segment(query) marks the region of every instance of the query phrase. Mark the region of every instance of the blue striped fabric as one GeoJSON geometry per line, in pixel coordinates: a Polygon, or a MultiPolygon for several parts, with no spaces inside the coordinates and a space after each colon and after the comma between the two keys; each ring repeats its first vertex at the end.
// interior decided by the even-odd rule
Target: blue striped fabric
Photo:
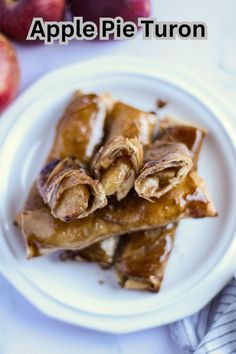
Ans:
{"type": "Polygon", "coordinates": [[[229,354],[236,353],[236,281],[234,278],[209,304],[198,313],[175,323],[170,326],[172,335],[179,345],[189,353],[200,354],[229,354]]]}

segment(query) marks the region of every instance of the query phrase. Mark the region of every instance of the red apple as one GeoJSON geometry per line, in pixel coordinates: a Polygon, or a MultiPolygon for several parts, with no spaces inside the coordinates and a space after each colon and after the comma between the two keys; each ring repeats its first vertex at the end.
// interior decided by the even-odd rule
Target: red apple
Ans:
{"type": "Polygon", "coordinates": [[[19,84],[19,67],[15,51],[13,47],[9,41],[0,33],[0,114],[14,98],[17,92],[19,84]]]}
{"type": "Polygon", "coordinates": [[[138,17],[148,17],[150,14],[151,5],[150,4],[150,0],[101,0],[97,1],[91,0],[72,0],[72,11],[75,16],[82,16],[84,19],[84,21],[94,21],[98,26],[100,17],[110,17],[114,18],[118,16],[122,17],[126,21],[131,21],[137,24],[138,17]]]}
{"type": "Polygon", "coordinates": [[[36,17],[42,17],[46,21],[59,21],[63,19],[64,14],[65,10],[65,6],[66,0],[0,0],[0,29],[3,33],[12,38],[19,41],[25,41],[33,18],[36,17]]]}

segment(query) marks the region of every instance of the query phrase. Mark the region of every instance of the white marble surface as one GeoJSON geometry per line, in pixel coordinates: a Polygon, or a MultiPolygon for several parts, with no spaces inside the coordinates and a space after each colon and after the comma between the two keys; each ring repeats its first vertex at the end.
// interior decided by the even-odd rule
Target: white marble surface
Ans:
{"type": "MultiPolygon", "coordinates": [[[[160,20],[165,21],[205,21],[208,26],[208,41],[156,41],[143,41],[141,36],[132,41],[112,42],[74,42],[66,47],[54,46],[46,47],[42,45],[32,46],[16,45],[20,61],[22,75],[21,92],[34,81],[50,70],[83,60],[105,55],[127,54],[163,62],[180,67],[204,82],[227,102],[232,111],[235,111],[236,105],[236,4],[235,0],[200,0],[196,1],[190,0],[154,0],[154,15],[160,20]]],[[[97,353],[146,354],[176,354],[183,353],[172,340],[170,336],[168,326],[127,335],[110,335],[91,331],[62,323],[46,317],[26,301],[13,287],[0,277],[0,287],[1,291],[0,304],[0,353],[7,354],[50,354],[61,354],[67,352],[71,354],[97,353]]]]}

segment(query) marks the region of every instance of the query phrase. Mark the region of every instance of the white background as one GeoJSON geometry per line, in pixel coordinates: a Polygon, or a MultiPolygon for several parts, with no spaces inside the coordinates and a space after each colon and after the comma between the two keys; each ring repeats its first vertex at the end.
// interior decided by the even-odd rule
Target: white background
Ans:
{"type": "MultiPolygon", "coordinates": [[[[67,46],[16,45],[21,67],[21,92],[37,79],[47,72],[66,65],[88,59],[106,55],[119,55],[133,55],[137,57],[155,60],[159,63],[164,62],[170,65],[179,67],[193,75],[206,84],[228,104],[233,112],[236,108],[236,0],[177,0],[154,0],[153,13],[159,21],[205,21],[208,27],[208,41],[178,40],[174,41],[142,40],[142,34],[134,40],[115,42],[74,42],[67,46]]],[[[0,302],[0,354],[60,354],[64,353],[77,354],[91,353],[102,354],[112,353],[131,354],[176,354],[183,353],[171,339],[168,326],[127,335],[110,335],[87,330],[66,324],[47,318],[26,301],[16,290],[2,278],[0,278],[0,287],[1,291],[0,302]]]]}

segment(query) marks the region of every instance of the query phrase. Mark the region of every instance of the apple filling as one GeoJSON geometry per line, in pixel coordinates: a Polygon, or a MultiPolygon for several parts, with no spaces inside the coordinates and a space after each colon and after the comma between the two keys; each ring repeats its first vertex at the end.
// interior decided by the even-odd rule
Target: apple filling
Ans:
{"type": "Polygon", "coordinates": [[[147,195],[151,198],[156,196],[157,192],[163,189],[164,189],[173,183],[174,179],[178,177],[180,170],[176,170],[176,168],[172,167],[174,168],[169,168],[159,172],[157,172],[141,180],[140,179],[139,191],[140,195],[147,195]]]}
{"type": "Polygon", "coordinates": [[[103,173],[101,177],[101,181],[105,191],[105,194],[109,196],[116,194],[118,201],[125,197],[134,184],[135,178],[135,172],[132,167],[132,163],[130,161],[127,157],[120,157],[107,169],[103,173]]]}
{"type": "Polygon", "coordinates": [[[79,215],[85,212],[88,208],[89,204],[90,192],[88,186],[84,185],[79,185],[81,186],[75,186],[67,190],[63,193],[62,194],[58,202],[55,212],[56,213],[58,218],[62,220],[66,220],[68,215],[70,215],[70,219],[74,215],[79,215]]]}

